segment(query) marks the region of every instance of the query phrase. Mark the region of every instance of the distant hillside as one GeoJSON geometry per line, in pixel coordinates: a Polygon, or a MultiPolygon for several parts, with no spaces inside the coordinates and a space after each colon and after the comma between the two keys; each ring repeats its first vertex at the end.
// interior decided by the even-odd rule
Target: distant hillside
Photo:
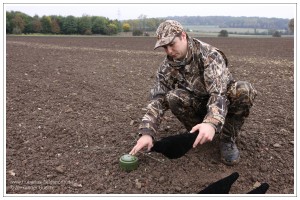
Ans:
{"type": "Polygon", "coordinates": [[[217,26],[221,28],[246,28],[267,29],[273,29],[288,30],[288,24],[290,19],[274,18],[249,17],[240,17],[220,16],[171,16],[164,18],[166,19],[170,19],[178,21],[183,25],[186,26],[217,26]]]}

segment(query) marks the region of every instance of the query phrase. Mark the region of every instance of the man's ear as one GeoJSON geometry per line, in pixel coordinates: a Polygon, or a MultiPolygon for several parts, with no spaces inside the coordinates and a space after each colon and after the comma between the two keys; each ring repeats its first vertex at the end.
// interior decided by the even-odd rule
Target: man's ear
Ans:
{"type": "Polygon", "coordinates": [[[182,32],[181,36],[183,40],[184,39],[187,40],[187,37],[186,32],[182,32]]]}

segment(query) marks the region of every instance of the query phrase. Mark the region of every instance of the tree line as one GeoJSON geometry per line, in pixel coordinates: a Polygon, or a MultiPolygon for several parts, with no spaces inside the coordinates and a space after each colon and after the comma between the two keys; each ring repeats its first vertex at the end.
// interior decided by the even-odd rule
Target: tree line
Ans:
{"type": "Polygon", "coordinates": [[[81,17],[75,17],[71,15],[65,17],[55,15],[38,17],[38,14],[32,17],[24,13],[17,11],[6,11],[6,34],[28,34],[32,33],[55,34],[76,34],[89,35],[93,34],[112,35],[123,31],[124,32],[142,33],[155,31],[161,22],[165,21],[167,19],[173,19],[179,21],[183,26],[188,25],[203,25],[201,26],[209,25],[218,26],[221,28],[247,28],[281,30],[289,30],[293,32],[294,21],[286,19],[276,18],[245,17],[239,17],[211,16],[207,17],[195,16],[178,16],[162,18],[149,18],[145,15],[140,15],[137,19],[125,20],[121,21],[117,20],[112,20],[108,18],[100,16],[94,16],[84,15],[81,17]]]}
{"type": "Polygon", "coordinates": [[[6,15],[6,33],[11,34],[17,34],[26,33],[24,34],[32,33],[55,34],[86,34],[84,35],[97,34],[110,35],[118,33],[122,30],[121,22],[117,20],[111,20],[105,17],[99,16],[90,16],[84,15],[81,17],[75,17],[71,15],[66,17],[62,16],[53,15],[49,16],[45,16],[40,17],[36,15],[32,17],[21,12],[15,11],[8,12],[7,10],[6,15]]]}
{"type": "Polygon", "coordinates": [[[54,34],[76,34],[89,35],[94,34],[111,35],[116,34],[123,31],[126,32],[138,30],[142,33],[146,31],[155,31],[158,26],[164,19],[151,18],[147,18],[145,15],[141,15],[138,19],[121,21],[117,20],[112,20],[108,18],[100,16],[92,16],[84,15],[81,17],[75,17],[71,15],[66,17],[62,16],[53,15],[49,16],[43,15],[45,16],[40,17],[36,15],[32,17],[24,13],[17,11],[6,11],[6,34],[27,34],[31,33],[54,34]]]}
{"type": "Polygon", "coordinates": [[[218,26],[221,28],[252,28],[261,29],[288,30],[288,24],[290,19],[275,18],[255,17],[242,17],[220,16],[205,16],[207,17],[199,16],[175,16],[173,17],[168,17],[168,19],[171,19],[179,21],[184,25],[199,25],[218,26]]]}

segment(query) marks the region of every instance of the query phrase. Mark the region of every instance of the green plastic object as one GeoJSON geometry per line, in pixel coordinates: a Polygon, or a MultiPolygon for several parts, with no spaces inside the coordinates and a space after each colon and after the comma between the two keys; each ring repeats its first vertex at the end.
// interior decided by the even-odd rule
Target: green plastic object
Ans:
{"type": "Polygon", "coordinates": [[[122,156],[121,157],[119,160],[119,164],[122,169],[128,172],[133,170],[137,169],[138,165],[138,158],[135,156],[128,154],[126,154],[122,156]]]}

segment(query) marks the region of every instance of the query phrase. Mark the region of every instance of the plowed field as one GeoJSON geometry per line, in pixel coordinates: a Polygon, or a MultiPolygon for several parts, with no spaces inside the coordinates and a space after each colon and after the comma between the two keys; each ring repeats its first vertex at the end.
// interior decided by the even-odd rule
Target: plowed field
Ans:
{"type": "MultiPolygon", "coordinates": [[[[153,51],[155,38],[147,37],[19,37],[7,36],[6,42],[6,194],[13,194],[180,194],[191,194],[196,193],[211,183],[234,172],[238,172],[240,176],[231,189],[231,194],[244,194],[265,181],[271,185],[267,194],[294,194],[295,175],[294,112],[294,38],[199,38],[221,49],[228,57],[231,71],[236,79],[252,82],[259,93],[241,132],[238,143],[242,158],[238,165],[231,167],[220,163],[217,139],[191,150],[182,158],[170,160],[158,153],[138,153],[139,163],[138,169],[129,173],[121,170],[118,164],[119,157],[129,152],[135,143],[135,134],[147,104],[150,90],[155,80],[155,72],[165,55],[161,50],[153,51]]],[[[183,130],[179,121],[168,111],[161,125],[159,137],[175,134],[183,130]]]]}

